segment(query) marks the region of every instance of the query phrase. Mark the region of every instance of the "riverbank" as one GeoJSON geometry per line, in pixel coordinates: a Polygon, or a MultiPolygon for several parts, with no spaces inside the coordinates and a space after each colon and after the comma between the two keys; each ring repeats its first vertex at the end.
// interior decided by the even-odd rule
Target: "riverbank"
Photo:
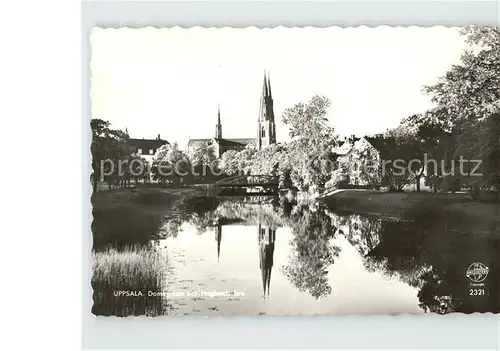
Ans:
{"type": "Polygon", "coordinates": [[[414,192],[394,193],[387,193],[372,191],[364,191],[346,190],[321,199],[333,212],[349,212],[368,215],[412,220],[416,219],[440,217],[444,220],[450,221],[450,225],[471,230],[500,233],[500,203],[474,201],[465,194],[414,192]]]}
{"type": "Polygon", "coordinates": [[[136,245],[146,244],[157,232],[162,222],[190,201],[200,201],[204,194],[201,190],[189,188],[181,189],[155,188],[131,188],[99,193],[92,197],[93,215],[92,229],[94,249],[99,250],[111,246],[136,245]]]}

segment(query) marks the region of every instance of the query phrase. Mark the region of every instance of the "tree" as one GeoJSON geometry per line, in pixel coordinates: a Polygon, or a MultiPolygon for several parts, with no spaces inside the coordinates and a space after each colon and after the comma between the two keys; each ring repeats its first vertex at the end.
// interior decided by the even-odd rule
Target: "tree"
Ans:
{"type": "Polygon", "coordinates": [[[366,148],[359,151],[359,177],[362,182],[368,187],[372,189],[380,187],[381,181],[381,166],[380,159],[378,155],[377,151],[372,148],[366,148]]]}
{"type": "Polygon", "coordinates": [[[114,183],[119,174],[117,174],[118,170],[118,162],[127,158],[131,153],[131,149],[128,143],[129,138],[128,133],[110,128],[110,122],[99,119],[91,119],[92,141],[91,145],[92,161],[93,175],[92,177],[94,194],[97,190],[98,179],[104,179],[102,171],[109,175],[112,170],[113,172],[107,180],[111,187],[110,178],[114,183]],[[103,162],[108,160],[112,162],[103,162]]]}
{"type": "Polygon", "coordinates": [[[234,150],[229,150],[222,154],[219,164],[219,166],[228,176],[236,175],[240,169],[239,167],[239,163],[237,161],[237,157],[238,151],[234,150]]]}
{"type": "Polygon", "coordinates": [[[189,155],[190,162],[195,166],[213,166],[218,159],[214,145],[210,145],[202,145],[197,148],[191,153],[189,155]]]}
{"type": "Polygon", "coordinates": [[[135,153],[132,153],[129,158],[129,164],[130,164],[129,168],[131,175],[135,181],[136,186],[140,179],[146,180],[149,179],[149,168],[150,166],[145,158],[135,153]]]}
{"type": "Polygon", "coordinates": [[[466,40],[473,48],[465,52],[462,56],[460,64],[453,66],[444,76],[440,77],[438,83],[424,87],[424,91],[432,96],[432,100],[436,105],[447,113],[440,116],[446,118],[454,124],[460,121],[473,122],[478,119],[482,119],[498,109],[500,98],[500,27],[496,26],[490,27],[468,27],[464,28],[460,33],[466,36],[466,40]]]}
{"type": "Polygon", "coordinates": [[[201,179],[205,179],[206,176],[211,177],[218,172],[219,168],[219,161],[215,145],[205,144],[201,145],[189,154],[188,156],[192,166],[192,177],[201,177],[201,179]]]}
{"type": "Polygon", "coordinates": [[[333,128],[329,126],[327,115],[328,108],[331,106],[331,102],[327,97],[316,95],[315,94],[308,103],[299,102],[291,108],[285,109],[282,115],[282,120],[289,128],[290,137],[302,137],[313,142],[319,142],[321,137],[331,138],[333,135],[333,128]]]}
{"type": "Polygon", "coordinates": [[[327,116],[328,109],[331,105],[331,101],[326,97],[316,95],[307,103],[299,102],[295,106],[285,109],[282,115],[282,120],[289,128],[290,132],[290,136],[293,140],[287,144],[289,167],[295,171],[292,177],[295,181],[301,190],[321,190],[330,178],[334,168],[336,157],[331,149],[337,144],[337,138],[334,133],[334,129],[329,124],[327,116]]]}
{"type": "MultiPolygon", "coordinates": [[[[468,159],[476,159],[489,160],[490,153],[485,150],[497,150],[498,141],[492,133],[490,138],[486,129],[491,128],[495,129],[496,114],[500,112],[500,27],[476,27],[470,26],[464,28],[461,32],[472,47],[462,55],[460,64],[454,66],[433,85],[424,87],[424,91],[431,96],[432,100],[437,106],[427,115],[429,119],[432,115],[445,127],[452,137],[452,142],[447,143],[451,150],[446,150],[455,158],[466,155],[468,159]]],[[[492,179],[496,179],[495,162],[488,161],[490,166],[485,167],[487,183],[492,179]]],[[[491,153],[494,161],[496,152],[491,153]]]]}
{"type": "Polygon", "coordinates": [[[249,172],[253,164],[252,160],[256,150],[250,147],[244,149],[240,151],[233,150],[229,150],[223,153],[219,164],[219,168],[224,171],[227,175],[231,176],[249,172]]]}
{"type": "MultiPolygon", "coordinates": [[[[422,163],[416,161],[421,160],[421,149],[415,135],[402,126],[386,131],[384,138],[386,145],[387,158],[383,162],[383,175],[387,178],[389,185],[390,191],[402,191],[403,187],[410,184],[416,179],[416,174],[421,174],[422,163]]],[[[419,184],[419,177],[417,184],[419,184]]]]}
{"type": "Polygon", "coordinates": [[[479,159],[482,160],[482,170],[487,176],[487,185],[495,188],[500,195],[500,113],[495,113],[480,123],[478,130],[479,135],[477,144],[479,159]]]}
{"type": "Polygon", "coordinates": [[[340,189],[346,188],[349,184],[349,169],[348,160],[342,158],[338,163],[337,168],[333,171],[330,179],[325,185],[326,188],[334,187],[340,189]]]}
{"type": "Polygon", "coordinates": [[[188,156],[183,151],[179,150],[177,143],[161,146],[156,152],[153,159],[152,170],[153,178],[163,183],[178,183],[191,176],[191,165],[188,156]]]}
{"type": "Polygon", "coordinates": [[[411,156],[419,160],[422,167],[414,167],[414,171],[417,191],[420,191],[420,180],[425,171],[427,176],[440,174],[443,170],[437,167],[433,167],[434,163],[425,164],[426,160],[434,160],[440,163],[446,159],[446,152],[450,148],[451,134],[446,131],[446,126],[442,124],[436,116],[436,111],[430,110],[423,114],[418,114],[407,117],[401,123],[401,128],[405,131],[411,156]]]}

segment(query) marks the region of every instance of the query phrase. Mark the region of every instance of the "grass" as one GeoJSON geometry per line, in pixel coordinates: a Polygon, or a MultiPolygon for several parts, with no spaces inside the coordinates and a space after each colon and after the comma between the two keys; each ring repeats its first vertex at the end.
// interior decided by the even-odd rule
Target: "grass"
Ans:
{"type": "Polygon", "coordinates": [[[321,200],[332,210],[336,212],[355,212],[361,214],[400,218],[412,220],[423,219],[445,221],[452,227],[477,232],[493,233],[500,234],[500,203],[488,202],[478,202],[463,194],[417,192],[387,193],[372,191],[354,191],[348,190],[325,198],[321,200]]]}
{"type": "Polygon", "coordinates": [[[161,296],[148,296],[148,291],[161,292],[165,273],[164,261],[159,252],[154,248],[135,245],[121,250],[109,249],[101,252],[93,253],[93,274],[92,281],[94,304],[91,312],[97,315],[111,315],[124,317],[130,315],[142,315],[155,316],[163,313],[161,296]],[[116,296],[115,293],[120,291],[141,292],[144,296],[116,296]]]}
{"type": "Polygon", "coordinates": [[[151,247],[150,241],[156,237],[162,222],[175,214],[190,197],[197,195],[201,192],[191,189],[140,189],[123,189],[95,194],[92,198],[93,212],[92,232],[93,236],[93,275],[92,282],[94,302],[92,313],[96,315],[116,316],[143,315],[152,316],[163,314],[162,296],[148,296],[148,291],[161,292],[165,269],[165,261],[155,249],[151,247]],[[137,292],[141,291],[144,296],[115,296],[115,292],[120,291],[137,292]]]}
{"type": "Polygon", "coordinates": [[[349,191],[340,192],[322,200],[330,207],[340,210],[379,214],[403,217],[416,211],[426,211],[431,212],[439,208],[458,203],[472,201],[462,194],[436,194],[425,192],[408,192],[394,193],[371,191],[363,191],[347,190],[349,191]]]}

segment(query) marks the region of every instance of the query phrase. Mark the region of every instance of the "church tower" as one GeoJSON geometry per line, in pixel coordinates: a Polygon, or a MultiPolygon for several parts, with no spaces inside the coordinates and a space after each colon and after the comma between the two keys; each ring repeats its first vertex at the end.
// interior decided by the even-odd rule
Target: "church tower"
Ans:
{"type": "Polygon", "coordinates": [[[268,74],[264,73],[264,80],[263,87],[260,104],[260,108],[258,122],[258,149],[260,149],[271,144],[276,143],[276,135],[274,114],[273,105],[273,100],[272,96],[270,79],[268,74]]]}
{"type": "Polygon", "coordinates": [[[216,125],[215,134],[215,139],[222,139],[222,128],[220,114],[220,106],[218,106],[218,121],[216,125]]]}

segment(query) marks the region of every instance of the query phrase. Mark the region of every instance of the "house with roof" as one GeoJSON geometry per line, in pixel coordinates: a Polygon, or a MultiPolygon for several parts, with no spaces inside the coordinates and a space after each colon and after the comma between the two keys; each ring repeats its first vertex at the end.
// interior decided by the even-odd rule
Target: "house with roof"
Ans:
{"type": "Polygon", "coordinates": [[[263,86],[261,96],[259,114],[256,127],[257,133],[256,137],[246,138],[227,138],[223,137],[221,120],[220,105],[218,108],[217,121],[214,136],[210,138],[194,139],[189,139],[187,146],[187,151],[190,155],[200,148],[205,148],[210,146],[214,148],[216,156],[221,157],[223,153],[229,150],[233,150],[240,151],[248,147],[260,149],[276,142],[276,130],[273,105],[273,101],[271,89],[271,84],[269,76],[265,72],[263,86]]]}
{"type": "Polygon", "coordinates": [[[132,147],[134,149],[135,153],[142,157],[151,165],[153,160],[154,155],[159,148],[164,145],[171,145],[168,141],[161,138],[159,133],[155,139],[147,139],[143,138],[141,139],[130,138],[129,143],[132,147]]]}
{"type": "Polygon", "coordinates": [[[377,187],[381,185],[382,181],[382,161],[384,144],[383,137],[379,136],[371,137],[366,136],[360,138],[353,135],[346,139],[339,146],[333,149],[333,153],[337,155],[338,167],[337,173],[341,173],[345,180],[345,185],[352,186],[372,186],[377,187]]]}

